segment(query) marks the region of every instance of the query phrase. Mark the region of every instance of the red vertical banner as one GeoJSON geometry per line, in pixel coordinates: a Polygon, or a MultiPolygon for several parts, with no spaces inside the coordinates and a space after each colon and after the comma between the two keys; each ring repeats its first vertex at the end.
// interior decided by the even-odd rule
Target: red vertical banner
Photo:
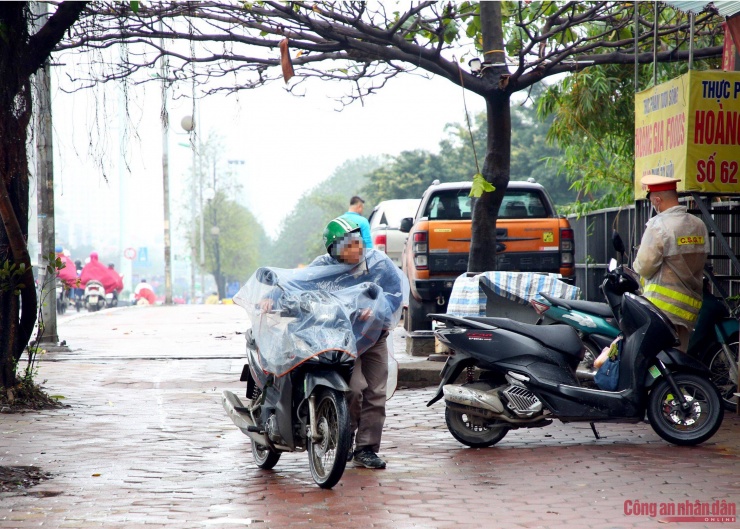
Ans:
{"type": "Polygon", "coordinates": [[[723,24],[724,34],[724,40],[722,62],[722,69],[725,71],[738,71],[740,68],[738,61],[738,50],[740,50],[740,16],[737,15],[730,18],[723,24]]]}

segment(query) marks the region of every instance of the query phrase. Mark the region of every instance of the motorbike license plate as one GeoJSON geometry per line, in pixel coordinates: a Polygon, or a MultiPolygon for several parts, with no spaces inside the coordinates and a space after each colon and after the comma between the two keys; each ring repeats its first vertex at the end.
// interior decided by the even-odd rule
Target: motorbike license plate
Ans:
{"type": "Polygon", "coordinates": [[[96,296],[90,296],[89,299],[89,303],[92,304],[96,304],[98,301],[98,297],[96,296]]]}

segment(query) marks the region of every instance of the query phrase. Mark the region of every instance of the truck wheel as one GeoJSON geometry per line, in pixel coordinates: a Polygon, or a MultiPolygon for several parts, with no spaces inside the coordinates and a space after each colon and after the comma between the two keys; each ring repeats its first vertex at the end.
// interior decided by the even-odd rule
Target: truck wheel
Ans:
{"type": "Polygon", "coordinates": [[[422,330],[431,330],[431,320],[427,320],[427,314],[434,312],[434,307],[437,305],[433,302],[423,302],[417,301],[413,296],[409,296],[409,304],[405,320],[404,321],[404,328],[409,333],[422,330]]]}

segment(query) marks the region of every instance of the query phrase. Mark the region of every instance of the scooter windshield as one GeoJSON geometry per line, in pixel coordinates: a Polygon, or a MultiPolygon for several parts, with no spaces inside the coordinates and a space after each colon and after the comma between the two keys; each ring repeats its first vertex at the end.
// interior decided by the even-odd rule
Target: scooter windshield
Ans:
{"type": "Polygon", "coordinates": [[[259,350],[259,357],[262,370],[280,377],[307,360],[325,352],[340,351],[352,358],[361,354],[376,342],[384,329],[393,328],[398,322],[403,299],[400,274],[394,270],[389,270],[396,279],[388,281],[388,276],[379,277],[377,268],[372,274],[367,272],[367,266],[333,265],[311,266],[299,269],[259,268],[233,299],[246,310],[252,325],[252,333],[259,350]]]}

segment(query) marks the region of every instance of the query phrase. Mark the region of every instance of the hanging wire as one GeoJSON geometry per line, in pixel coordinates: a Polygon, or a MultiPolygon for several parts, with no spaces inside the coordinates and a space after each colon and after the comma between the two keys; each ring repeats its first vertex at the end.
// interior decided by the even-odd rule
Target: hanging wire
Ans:
{"type": "Polygon", "coordinates": [[[634,91],[636,95],[639,89],[639,63],[638,59],[639,49],[639,12],[638,3],[634,2],[634,72],[634,91]]]}
{"type": "Polygon", "coordinates": [[[466,103],[465,90],[463,75],[463,72],[457,59],[453,55],[453,58],[457,64],[460,77],[460,85],[462,89],[462,97],[468,131],[470,136],[471,146],[473,151],[476,168],[476,175],[481,173],[477,156],[472,129],[470,121],[470,118],[466,103]]]}
{"type": "Polygon", "coordinates": [[[658,3],[656,0],[654,11],[654,28],[653,51],[653,87],[657,86],[657,58],[658,28],[658,24],[659,8],[658,3]]]}
{"type": "Polygon", "coordinates": [[[689,50],[689,58],[688,67],[689,71],[693,69],[694,35],[695,30],[694,26],[695,20],[695,14],[692,12],[689,13],[690,23],[690,27],[689,50]]]}

